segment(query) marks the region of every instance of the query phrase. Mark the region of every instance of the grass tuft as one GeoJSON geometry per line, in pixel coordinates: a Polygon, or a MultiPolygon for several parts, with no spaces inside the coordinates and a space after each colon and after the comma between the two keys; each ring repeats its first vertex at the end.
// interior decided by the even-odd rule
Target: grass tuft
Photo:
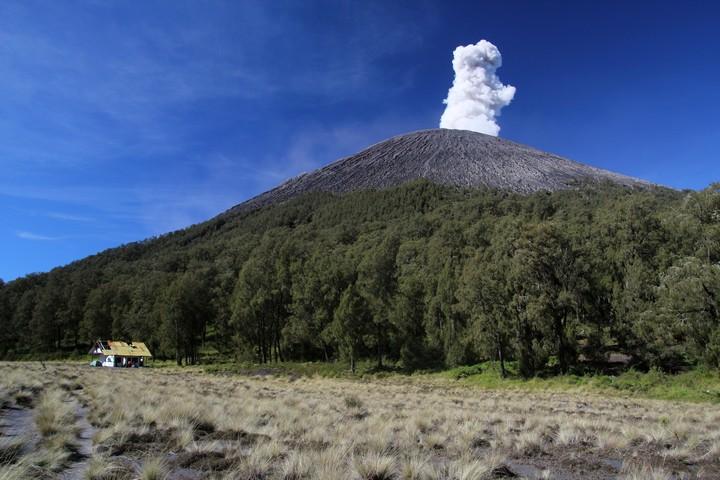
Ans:
{"type": "Polygon", "coordinates": [[[168,475],[168,466],[166,461],[161,458],[152,458],[145,461],[142,468],[141,480],[165,480],[168,475]]]}
{"type": "Polygon", "coordinates": [[[389,480],[398,478],[398,471],[396,459],[392,456],[379,453],[370,452],[361,456],[355,456],[352,461],[355,476],[359,480],[389,480]]]}
{"type": "Polygon", "coordinates": [[[18,438],[0,437],[0,465],[6,465],[16,463],[20,456],[26,442],[23,438],[18,438]]]}
{"type": "Polygon", "coordinates": [[[676,477],[670,472],[659,466],[644,465],[639,467],[632,467],[623,475],[620,478],[624,480],[672,480],[676,477]]]}
{"type": "Polygon", "coordinates": [[[90,461],[84,475],[84,480],[129,480],[135,477],[135,473],[130,469],[127,466],[114,463],[107,457],[93,457],[90,461]]]}
{"type": "Polygon", "coordinates": [[[23,460],[16,463],[8,465],[0,465],[0,480],[33,480],[42,478],[42,474],[35,469],[31,464],[23,460]]]}
{"type": "Polygon", "coordinates": [[[40,433],[44,437],[49,437],[55,434],[62,432],[74,423],[74,404],[69,402],[65,401],[65,395],[59,390],[51,390],[43,395],[35,410],[35,422],[40,433]]]}
{"type": "Polygon", "coordinates": [[[426,458],[414,456],[402,462],[399,471],[400,472],[399,477],[402,480],[434,480],[439,476],[426,458]]]}
{"type": "Polygon", "coordinates": [[[281,480],[307,480],[312,478],[313,466],[311,458],[307,454],[300,452],[292,451],[285,459],[282,465],[280,474],[281,480]]]}
{"type": "Polygon", "coordinates": [[[363,403],[362,401],[358,396],[354,395],[349,395],[344,397],[344,402],[345,406],[349,409],[359,409],[363,407],[363,403]]]}

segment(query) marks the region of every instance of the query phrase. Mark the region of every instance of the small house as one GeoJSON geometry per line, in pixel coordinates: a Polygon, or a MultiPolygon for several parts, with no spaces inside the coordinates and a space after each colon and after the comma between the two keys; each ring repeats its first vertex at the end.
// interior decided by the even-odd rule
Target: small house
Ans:
{"type": "Polygon", "coordinates": [[[128,343],[120,341],[107,341],[97,340],[94,345],[88,353],[94,357],[92,364],[93,366],[114,367],[144,367],[147,360],[153,357],[147,346],[142,342],[134,342],[128,343]]]}

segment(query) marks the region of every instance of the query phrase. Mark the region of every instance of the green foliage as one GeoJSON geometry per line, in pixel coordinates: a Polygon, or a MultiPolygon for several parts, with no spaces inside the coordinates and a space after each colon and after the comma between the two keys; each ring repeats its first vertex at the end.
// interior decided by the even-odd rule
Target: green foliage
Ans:
{"type": "Polygon", "coordinates": [[[665,189],[634,190],[613,185],[586,186],[576,190],[519,195],[498,191],[454,189],[422,181],[383,191],[357,192],[340,197],[324,193],[313,194],[251,212],[228,212],[209,221],[178,232],[109,250],[50,272],[0,284],[0,357],[13,358],[37,355],[46,358],[84,352],[97,337],[147,341],[158,358],[193,363],[206,359],[267,364],[327,365],[328,371],[349,370],[384,372],[390,365],[407,370],[434,369],[495,361],[479,375],[467,372],[468,378],[498,376],[535,378],[560,373],[566,382],[586,383],[584,372],[618,371],[632,367],[642,370],[681,371],[695,365],[720,366],[720,265],[720,186],[716,184],[700,192],[678,192],[665,189]],[[610,361],[619,358],[629,360],[626,365],[610,361]]]}
{"type": "MultiPolygon", "coordinates": [[[[478,364],[477,365],[473,365],[457,367],[453,369],[448,374],[453,378],[457,380],[483,374],[483,366],[478,364]]],[[[500,375],[505,379],[507,372],[506,370],[500,375]]],[[[505,369],[505,366],[502,367],[505,369]]]]}
{"type": "Polygon", "coordinates": [[[519,375],[517,362],[508,362],[508,375],[503,379],[496,364],[490,363],[455,368],[430,376],[458,381],[460,385],[474,386],[497,390],[506,389],[514,389],[548,391],[572,391],[598,393],[604,394],[654,399],[720,403],[720,377],[717,372],[698,368],[677,374],[668,374],[654,368],[646,372],[631,369],[618,375],[595,374],[591,375],[558,375],[544,378],[538,377],[526,379],[519,375]]]}
{"type": "Polygon", "coordinates": [[[677,260],[660,278],[660,284],[657,288],[657,300],[651,308],[644,312],[638,325],[638,331],[644,340],[648,361],[655,366],[678,365],[689,359],[702,358],[710,365],[718,367],[717,349],[720,332],[720,264],[708,264],[695,257],[686,257],[677,260]]]}
{"type": "Polygon", "coordinates": [[[212,305],[209,294],[209,288],[206,280],[201,274],[193,272],[186,272],[173,281],[166,291],[161,315],[162,321],[161,329],[164,350],[173,352],[178,366],[184,361],[189,364],[197,364],[199,346],[204,336],[207,320],[213,316],[212,305]]]}
{"type": "Polygon", "coordinates": [[[423,322],[425,309],[424,301],[425,293],[421,281],[415,277],[407,277],[402,280],[391,314],[391,323],[397,333],[397,340],[400,360],[404,368],[408,370],[413,370],[424,367],[432,362],[430,351],[427,345],[423,322]]]}
{"type": "Polygon", "coordinates": [[[365,298],[359,294],[354,284],[347,287],[341,296],[340,301],[330,328],[331,335],[337,341],[341,351],[349,358],[351,372],[356,373],[356,362],[359,356],[364,337],[371,328],[371,314],[369,305],[365,298]]]}
{"type": "MultiPolygon", "coordinates": [[[[583,301],[589,289],[589,276],[586,265],[571,243],[568,237],[557,224],[546,222],[529,226],[515,245],[515,250],[513,258],[515,279],[514,292],[520,292],[522,298],[515,303],[523,309],[521,313],[526,325],[531,325],[547,343],[551,343],[549,350],[556,353],[561,373],[567,373],[570,367],[576,360],[576,348],[575,337],[581,317],[585,317],[585,306],[583,301]]],[[[534,374],[544,362],[533,360],[531,365],[521,363],[521,371],[527,376],[534,374]]],[[[520,338],[526,338],[524,332],[519,332],[520,338]]],[[[520,348],[527,348],[524,342],[520,342],[520,348]]]]}

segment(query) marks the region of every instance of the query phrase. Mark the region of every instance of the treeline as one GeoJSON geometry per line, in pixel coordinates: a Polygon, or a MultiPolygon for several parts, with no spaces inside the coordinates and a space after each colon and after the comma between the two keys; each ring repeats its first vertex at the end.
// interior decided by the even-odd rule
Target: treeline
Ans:
{"type": "Polygon", "coordinates": [[[612,185],[588,186],[575,190],[524,196],[496,191],[464,191],[418,181],[392,190],[359,192],[340,197],[319,193],[250,213],[228,214],[176,233],[110,250],[45,274],[31,275],[0,286],[0,355],[5,358],[86,351],[94,338],[145,340],[157,356],[194,364],[202,351],[225,357],[268,362],[291,360],[343,360],[353,369],[359,358],[393,363],[409,370],[469,364],[484,360],[517,361],[522,375],[531,376],[550,367],[563,372],[605,362],[609,353],[624,353],[637,368],[656,367],[672,371],[695,363],[720,367],[720,184],[698,192],[678,192],[665,189],[633,190],[612,185]]]}

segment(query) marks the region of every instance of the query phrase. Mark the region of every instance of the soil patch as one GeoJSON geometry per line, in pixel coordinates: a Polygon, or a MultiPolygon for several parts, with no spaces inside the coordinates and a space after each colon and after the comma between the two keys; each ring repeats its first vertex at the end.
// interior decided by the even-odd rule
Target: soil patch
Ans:
{"type": "Polygon", "coordinates": [[[83,478],[93,452],[92,445],[92,440],[96,430],[90,423],[87,418],[87,408],[83,406],[79,406],[76,412],[76,423],[77,433],[76,442],[72,449],[69,459],[72,462],[66,470],[61,474],[60,478],[64,480],[83,478]]]}
{"type": "Polygon", "coordinates": [[[227,458],[223,452],[209,451],[197,451],[193,452],[183,452],[175,456],[175,461],[178,466],[184,469],[189,469],[205,471],[220,471],[230,469],[236,461],[227,458]]]}
{"type": "Polygon", "coordinates": [[[18,454],[24,455],[33,451],[38,443],[40,437],[34,422],[32,409],[24,408],[16,404],[0,409],[0,430],[1,436],[13,439],[24,439],[25,443],[18,454]]]}
{"type": "Polygon", "coordinates": [[[99,452],[109,451],[110,456],[116,456],[132,454],[145,454],[153,452],[155,453],[166,450],[172,438],[174,431],[173,429],[152,429],[143,433],[133,432],[124,437],[120,443],[114,443],[116,440],[112,438],[102,445],[97,448],[99,452]]]}
{"type": "Polygon", "coordinates": [[[222,431],[214,431],[198,438],[204,441],[214,441],[216,440],[233,441],[239,442],[243,444],[254,444],[258,442],[270,440],[269,436],[262,434],[252,433],[240,430],[224,430],[222,431]]]}

